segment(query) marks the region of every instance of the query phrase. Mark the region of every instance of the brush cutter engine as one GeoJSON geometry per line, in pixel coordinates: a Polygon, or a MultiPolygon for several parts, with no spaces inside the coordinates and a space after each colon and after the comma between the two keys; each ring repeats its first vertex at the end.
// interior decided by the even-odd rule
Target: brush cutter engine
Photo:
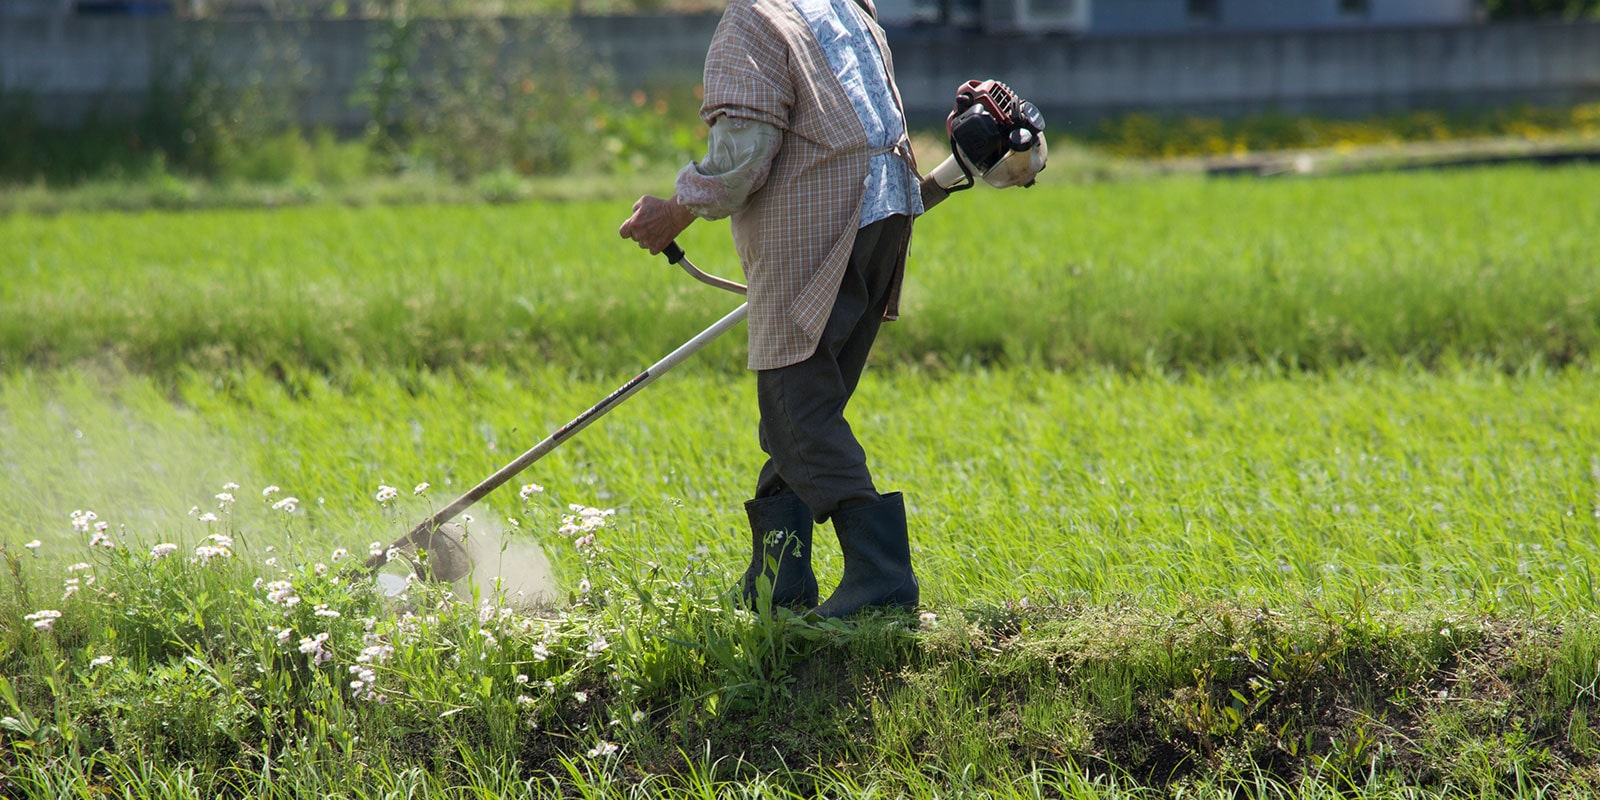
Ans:
{"type": "Polygon", "coordinates": [[[946,127],[953,155],[934,170],[933,177],[948,193],[972,187],[978,177],[996,188],[1034,185],[1037,174],[1046,167],[1048,156],[1043,115],[1034,104],[1021,98],[1006,84],[993,80],[971,80],[959,88],[946,127]]]}

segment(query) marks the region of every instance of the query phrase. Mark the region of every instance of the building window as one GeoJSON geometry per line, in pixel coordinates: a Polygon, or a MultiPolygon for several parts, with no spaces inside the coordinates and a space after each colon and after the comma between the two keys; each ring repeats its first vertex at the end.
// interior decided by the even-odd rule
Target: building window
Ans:
{"type": "Polygon", "coordinates": [[[1338,0],[1339,10],[1341,16],[1352,17],[1365,17],[1369,15],[1370,11],[1370,0],[1338,0]]]}
{"type": "Polygon", "coordinates": [[[1187,0],[1187,7],[1188,17],[1191,23],[1211,24],[1220,21],[1220,0],[1187,0]]]}

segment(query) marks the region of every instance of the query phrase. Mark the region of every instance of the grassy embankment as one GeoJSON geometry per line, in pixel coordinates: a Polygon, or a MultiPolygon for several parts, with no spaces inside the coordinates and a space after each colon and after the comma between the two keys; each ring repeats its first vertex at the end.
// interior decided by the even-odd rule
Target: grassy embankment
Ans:
{"type": "MultiPolygon", "coordinates": [[[[524,553],[537,543],[553,561],[556,595],[541,613],[485,609],[415,589],[398,609],[345,569],[713,319],[733,303],[615,240],[620,203],[482,208],[385,208],[3,218],[0,313],[3,546],[12,572],[0,597],[0,793],[24,796],[395,796],[868,793],[1106,796],[1222,792],[1239,785],[1270,794],[1582,796],[1597,776],[1600,655],[1593,570],[1600,488],[1596,470],[1597,206],[1593,170],[1507,170],[1264,184],[1172,181],[961,196],[922,225],[904,321],[889,328],[855,415],[884,484],[911,497],[927,613],[838,626],[734,615],[718,598],[739,563],[742,490],[757,464],[741,344],[730,336],[530,471],[543,493],[504,491],[474,511],[474,530],[524,553]],[[571,504],[613,509],[589,548],[555,531],[571,504]],[[100,521],[115,547],[89,545],[100,521]]],[[[725,230],[707,225],[684,239],[703,268],[727,270],[725,230]]],[[[839,574],[833,549],[818,553],[825,585],[839,574]]]]}

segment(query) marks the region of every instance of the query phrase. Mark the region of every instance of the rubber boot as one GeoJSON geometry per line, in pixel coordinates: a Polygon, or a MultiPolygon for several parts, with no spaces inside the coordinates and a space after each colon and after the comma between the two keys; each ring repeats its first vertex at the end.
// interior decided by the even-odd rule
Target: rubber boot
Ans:
{"type": "Polygon", "coordinates": [[[827,618],[843,618],[867,608],[914,608],[920,600],[919,587],[911,566],[909,542],[903,497],[899,492],[885,495],[877,502],[839,509],[831,516],[842,548],[844,567],[839,585],[825,602],[811,611],[809,615],[827,618]]]}
{"type": "Polygon", "coordinates": [[[740,582],[740,591],[747,608],[756,609],[758,605],[758,579],[765,572],[772,582],[772,606],[801,610],[814,606],[818,599],[818,587],[811,565],[813,519],[811,510],[796,494],[787,493],[748,501],[745,506],[752,533],[752,560],[740,582]],[[776,574],[769,570],[768,559],[776,564],[776,574]]]}

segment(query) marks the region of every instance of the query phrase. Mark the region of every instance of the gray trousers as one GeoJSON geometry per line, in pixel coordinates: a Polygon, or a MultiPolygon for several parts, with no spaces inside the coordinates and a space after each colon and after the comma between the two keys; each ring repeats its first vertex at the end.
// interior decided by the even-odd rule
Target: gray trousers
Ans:
{"type": "Polygon", "coordinates": [[[817,522],[823,522],[841,507],[879,500],[867,463],[866,456],[843,413],[857,386],[887,308],[895,267],[911,220],[897,214],[859,229],[838,295],[815,352],[801,362],[781,368],[757,371],[757,396],[760,412],[759,439],[768,458],[761,469],[755,495],[759,499],[791,492],[801,497],[817,522]]]}

